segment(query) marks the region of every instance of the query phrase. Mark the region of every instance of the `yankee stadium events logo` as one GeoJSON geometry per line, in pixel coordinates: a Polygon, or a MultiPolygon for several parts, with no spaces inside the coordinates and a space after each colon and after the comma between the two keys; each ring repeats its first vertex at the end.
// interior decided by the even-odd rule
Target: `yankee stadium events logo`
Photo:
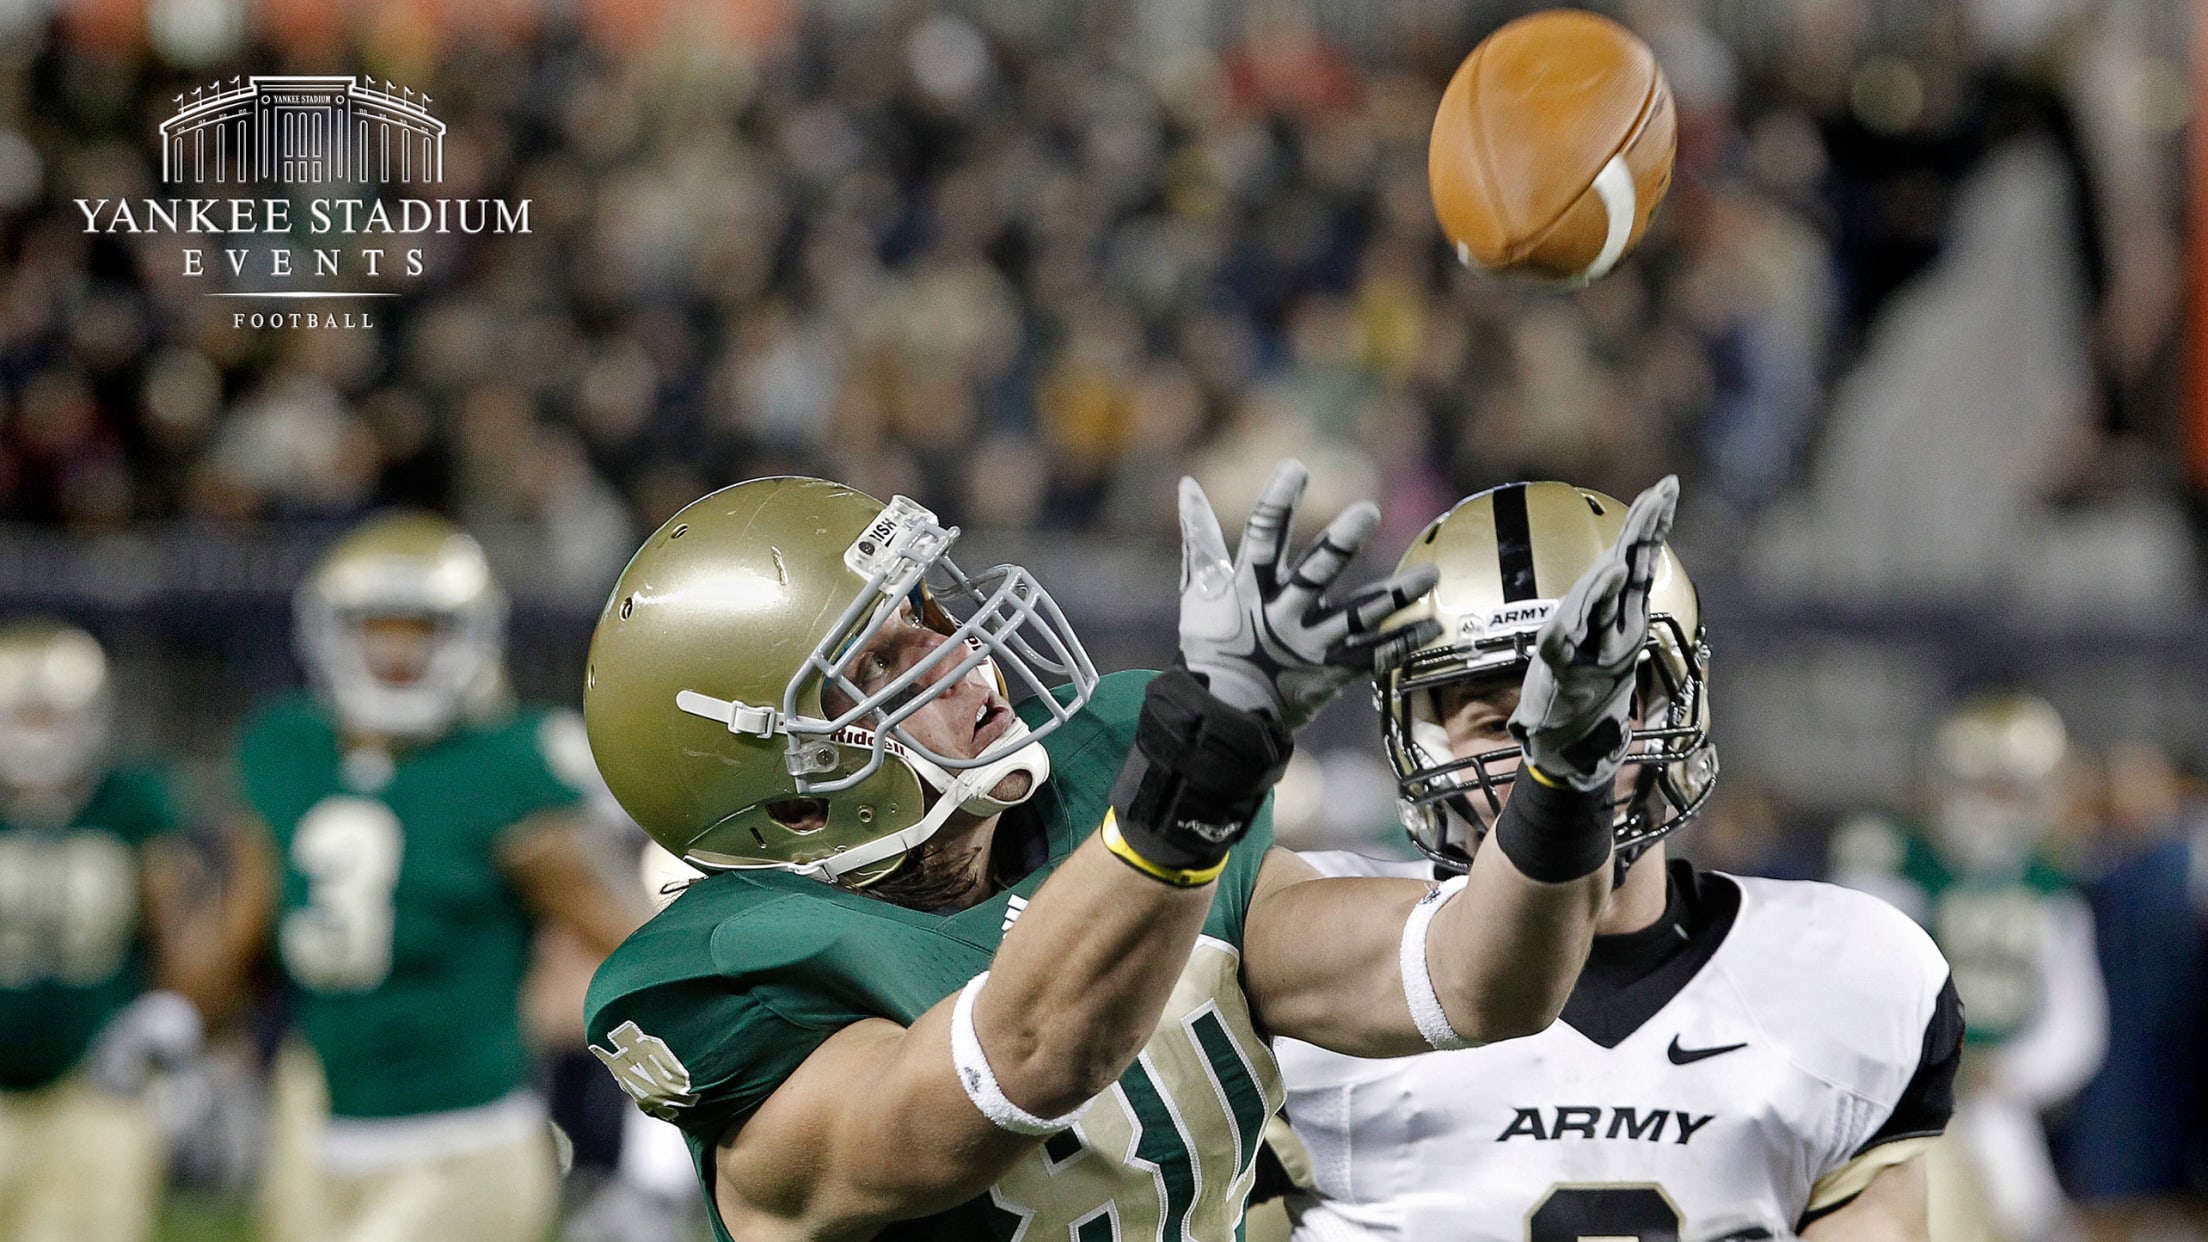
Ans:
{"type": "Polygon", "coordinates": [[[177,268],[184,278],[240,287],[209,288],[204,296],[263,302],[308,301],[333,304],[299,312],[257,308],[233,314],[234,328],[373,328],[375,300],[399,296],[399,285],[424,276],[435,237],[529,233],[529,200],[381,195],[385,187],[432,188],[443,181],[446,126],[429,111],[430,97],[390,82],[346,75],[256,75],[197,87],[175,97],[180,109],[159,127],[162,181],[188,194],[136,199],[76,199],[87,233],[171,235],[182,240],[177,268]]]}

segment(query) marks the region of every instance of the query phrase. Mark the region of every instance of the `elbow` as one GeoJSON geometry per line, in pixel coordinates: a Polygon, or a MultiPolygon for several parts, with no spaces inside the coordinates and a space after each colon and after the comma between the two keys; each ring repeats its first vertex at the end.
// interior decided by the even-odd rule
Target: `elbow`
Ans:
{"type": "Polygon", "coordinates": [[[1527,987],[1521,979],[1490,980],[1483,986],[1459,990],[1447,1008],[1451,1024],[1466,1042],[1482,1045],[1540,1034],[1558,1020],[1569,996],[1570,986],[1551,988],[1527,987]]]}
{"type": "Polygon", "coordinates": [[[1007,1097],[1029,1111],[1048,1118],[1071,1113],[1115,1083],[1140,1052],[1148,1031],[1082,1031],[1075,1037],[1057,1037],[1055,1032],[1028,1030],[986,1048],[990,1065],[1007,1097]]]}
{"type": "Polygon", "coordinates": [[[1489,1012],[1483,1012],[1474,1023],[1474,1030],[1462,1032],[1469,1042],[1482,1045],[1537,1035],[1548,1029],[1561,1014],[1562,1004],[1560,1000],[1557,1004],[1536,1006],[1512,1005],[1491,1006],[1489,1012]]]}

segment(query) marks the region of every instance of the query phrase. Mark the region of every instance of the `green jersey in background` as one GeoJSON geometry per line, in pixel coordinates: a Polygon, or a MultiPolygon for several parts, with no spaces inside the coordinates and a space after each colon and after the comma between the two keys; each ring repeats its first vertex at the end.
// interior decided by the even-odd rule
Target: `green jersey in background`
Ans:
{"type": "Polygon", "coordinates": [[[22,1091],[47,1086],[68,1072],[82,1057],[104,1024],[148,986],[141,922],[142,847],[183,827],[166,779],[151,768],[120,768],[108,774],[67,828],[53,829],[12,824],[0,815],[0,1089],[22,1091]]]}
{"type": "Polygon", "coordinates": [[[530,955],[532,918],[496,861],[501,835],[540,812],[574,806],[585,796],[569,774],[588,754],[574,713],[523,710],[490,723],[461,725],[438,740],[398,750],[390,762],[347,760],[327,712],[303,695],[265,709],[244,735],[239,758],[242,789],[251,808],[268,827],[285,866],[276,947],[292,991],[294,1020],[322,1061],[334,1116],[355,1118],[401,1117],[473,1107],[505,1096],[526,1081],[529,1065],[516,1004],[530,955]]]}
{"type": "Polygon", "coordinates": [[[2036,1018],[2041,1007],[2056,1001],[2044,995],[2047,974],[2043,960],[2051,919],[2084,917],[2081,898],[2069,876],[2040,854],[2030,854],[2015,868],[2001,874],[1977,875],[1951,866],[1921,829],[1868,818],[1845,828],[1835,841],[1836,879],[1885,898],[1917,920],[1930,934],[1950,964],[1955,985],[1967,1015],[1966,1045],[1991,1047],[2005,1043],[2036,1018]]]}

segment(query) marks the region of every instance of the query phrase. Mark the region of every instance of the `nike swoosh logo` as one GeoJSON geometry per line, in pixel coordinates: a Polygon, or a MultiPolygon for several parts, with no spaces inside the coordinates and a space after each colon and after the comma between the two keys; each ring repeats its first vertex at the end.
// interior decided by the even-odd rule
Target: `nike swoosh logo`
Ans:
{"type": "Polygon", "coordinates": [[[1745,1042],[1713,1047],[1692,1049],[1683,1048],[1676,1034],[1667,1049],[1667,1057],[1673,1065],[1686,1065],[1747,1047],[1745,1042]]]}

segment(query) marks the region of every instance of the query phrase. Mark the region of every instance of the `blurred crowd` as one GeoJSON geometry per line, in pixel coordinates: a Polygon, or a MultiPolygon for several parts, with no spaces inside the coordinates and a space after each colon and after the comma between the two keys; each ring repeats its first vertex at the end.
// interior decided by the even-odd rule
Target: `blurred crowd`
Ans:
{"type": "MultiPolygon", "coordinates": [[[[650,526],[706,490],[751,475],[797,470],[920,499],[968,528],[1076,530],[1136,541],[1170,540],[1170,481],[1193,470],[1224,512],[1241,509],[1283,453],[1313,466],[1312,513],[1362,494],[1382,497],[1391,548],[1460,495],[1508,477],[1560,477],[1622,495],[1675,470],[1694,504],[1749,516],[1797,480],[1816,453],[1832,382],[1864,354],[1881,312],[1940,256],[1957,190],[2001,143],[2039,140],[2071,175],[2072,249],[2093,330],[2094,397],[2037,483],[2061,498],[2088,498],[2111,482],[2175,485],[2170,151],[2185,109],[2182,70],[2109,32],[2122,5],[2020,34],[1973,5],[1802,0],[1786,36],[1753,53],[1725,40],[1687,0],[1632,0],[1617,11],[1655,46],[1681,107],[1678,176],[1641,254],[1575,296],[1492,283],[1461,268],[1438,237],[1426,191],[1426,132],[1447,74],[1483,30],[1530,5],[1406,6],[1381,55],[1326,34],[1295,4],[1235,5],[1214,50],[1133,29],[1141,5],[964,6],[731,0],[353,4],[343,0],[80,0],[57,9],[0,3],[0,520],[95,534],[160,520],[234,528],[419,505],[475,525],[532,524],[546,536],[545,584],[596,594],[650,526]],[[378,308],[374,330],[251,331],[179,273],[173,238],[85,233],[76,198],[162,197],[156,128],[193,84],[237,74],[367,72],[429,95],[447,130],[442,196],[530,201],[530,233],[435,240],[427,275],[378,308]]],[[[2200,800],[2155,748],[2065,749],[2051,811],[2018,829],[2045,885],[2089,911],[2106,1016],[2092,1063],[2028,1111],[2055,1122],[2052,1164],[2101,1237],[2183,1235],[2184,1187],[2200,1185],[2204,876],[2200,800]]],[[[1758,790],[1739,770],[1686,842],[1704,864],[1792,878],[1828,874],[1822,831],[1758,790]]],[[[1307,760],[1280,788],[1282,830],[1310,845],[1394,842],[1392,785],[1375,756],[1342,751],[1307,760]]],[[[1941,815],[1930,805],[1845,824],[1833,836],[1841,870],[1892,872],[1941,815]]],[[[605,1099],[573,1104],[583,1166],[605,1172],[618,1158],[605,1099]]]]}
{"type": "MultiPolygon", "coordinates": [[[[1392,32],[1386,57],[1353,56],[1288,5],[1239,6],[1222,50],[1148,54],[1107,5],[1043,20],[978,22],[942,6],[619,5],[363,6],[296,0],[253,10],[212,2],[200,27],[102,2],[14,18],[0,66],[0,518],[100,531],[147,518],[236,523],[420,503],[471,520],[534,521],[552,537],[555,573],[594,586],[644,529],[703,490],[752,474],[799,469],[922,499],[969,526],[1166,534],[1163,483],[1190,466],[1231,499],[1282,452],[1298,452],[1342,492],[1386,492],[1393,531],[1405,535],[1452,497],[1507,476],[1561,476],[1624,495],[1665,469],[1689,475],[1691,494],[1749,513],[1795,476],[1815,440],[1822,382],[1848,358],[1883,301],[1937,255],[1952,189],[1991,145],[2022,130],[2043,129],[2078,158],[2080,249],[2098,299],[2138,265],[2109,258],[2094,164],[2065,99],[2061,40],[2039,59],[1994,56],[1959,5],[1926,15],[1907,56],[1885,54],[1862,5],[1808,4],[1779,53],[1745,61],[1678,0],[1636,0],[1624,14],[1658,49],[1682,110],[1678,178],[1640,259],[1574,298],[1491,283],[1460,268],[1439,241],[1425,186],[1425,138],[1441,84],[1494,11],[1392,32]],[[252,331],[177,272],[173,239],[85,234],[74,198],[160,195],[155,128],[188,85],[239,71],[328,73],[358,67],[419,87],[448,126],[443,196],[529,199],[529,234],[440,240],[429,276],[382,305],[374,331],[252,331]]],[[[2137,380],[2168,325],[2132,326],[2114,384],[2137,380]]]]}

